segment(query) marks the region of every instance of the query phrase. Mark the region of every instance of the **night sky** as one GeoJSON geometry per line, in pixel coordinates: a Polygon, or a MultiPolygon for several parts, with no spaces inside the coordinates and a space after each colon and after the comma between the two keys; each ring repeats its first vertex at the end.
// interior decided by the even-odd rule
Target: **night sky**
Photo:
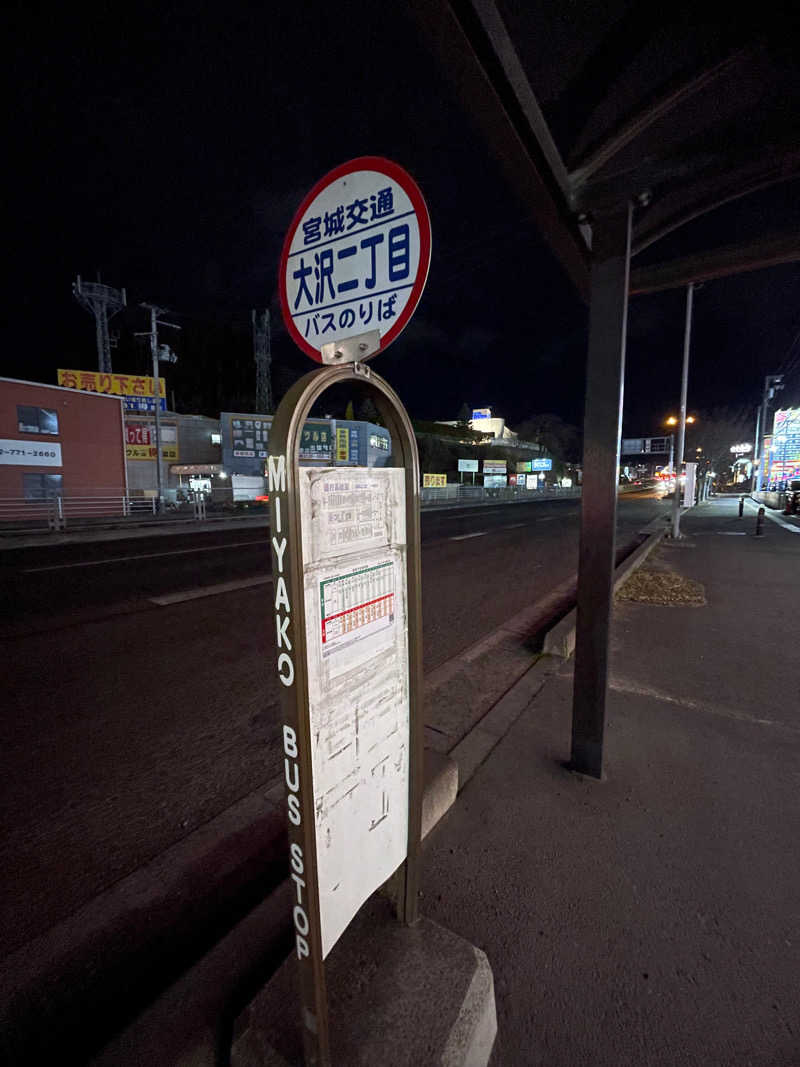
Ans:
{"type": "MultiPolygon", "coordinates": [[[[111,357],[118,372],[145,372],[148,358],[132,332],[147,328],[140,300],[166,305],[185,330],[172,342],[181,361],[167,372],[179,409],[216,414],[220,407],[248,407],[255,394],[248,309],[270,305],[273,317],[273,382],[277,395],[312,362],[293,348],[280,321],[275,279],[283,236],[303,195],[328,169],[356,155],[385,155],[411,171],[426,197],[433,227],[433,254],[427,291],[410,326],[374,366],[396,387],[414,417],[454,419],[462,404],[491,407],[514,424],[533,414],[552,411],[577,424],[582,414],[587,313],[557,262],[546,249],[495,159],[410,19],[390,5],[362,1],[342,3],[72,5],[15,5],[7,54],[14,111],[5,165],[11,184],[6,239],[12,278],[5,288],[1,375],[54,383],[57,366],[96,369],[93,319],[72,300],[70,285],[77,273],[128,289],[129,309],[111,322],[121,341],[111,357]]],[[[781,369],[800,332],[800,267],[794,264],[707,284],[697,295],[689,407],[756,405],[763,375],[781,369]]],[[[649,433],[677,403],[684,293],[675,291],[631,300],[624,432],[649,433]]],[[[714,244],[737,239],[724,210],[696,233],[714,244]]],[[[797,214],[797,182],[782,193],[789,218],[797,214]]],[[[763,200],[755,199],[750,228],[760,226],[763,200]]],[[[681,252],[674,239],[663,245],[664,257],[681,252]]]]}

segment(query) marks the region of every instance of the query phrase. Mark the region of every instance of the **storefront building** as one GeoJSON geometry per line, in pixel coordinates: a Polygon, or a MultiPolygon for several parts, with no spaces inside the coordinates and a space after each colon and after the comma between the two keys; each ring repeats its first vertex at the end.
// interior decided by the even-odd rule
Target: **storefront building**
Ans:
{"type": "MultiPolygon", "coordinates": [[[[300,464],[308,466],[385,466],[391,453],[391,443],[388,431],[383,427],[363,421],[312,418],[307,421],[302,431],[299,453],[300,464]]],[[[223,470],[230,479],[233,500],[257,497],[265,492],[265,472],[272,415],[236,412],[221,412],[220,419],[223,470]]]]}
{"type": "MultiPolygon", "coordinates": [[[[161,475],[162,492],[165,500],[175,500],[200,486],[190,485],[184,468],[203,468],[203,489],[211,490],[213,477],[221,471],[221,444],[218,419],[200,415],[189,415],[166,411],[160,417],[161,475]]],[[[155,420],[153,415],[128,413],[125,418],[126,432],[126,459],[130,492],[132,496],[150,496],[157,491],[155,420]]]]}
{"type": "Polygon", "coordinates": [[[13,501],[21,506],[56,498],[70,499],[91,498],[97,501],[94,511],[101,507],[101,498],[110,499],[109,514],[118,509],[120,498],[126,494],[126,478],[123,410],[121,397],[87,392],[2,377],[0,381],[0,495],[6,512],[13,501]]]}
{"type": "Polygon", "coordinates": [[[765,484],[773,489],[782,490],[792,481],[800,478],[800,408],[777,409],[774,416],[773,431],[766,448],[768,463],[765,484]]]}

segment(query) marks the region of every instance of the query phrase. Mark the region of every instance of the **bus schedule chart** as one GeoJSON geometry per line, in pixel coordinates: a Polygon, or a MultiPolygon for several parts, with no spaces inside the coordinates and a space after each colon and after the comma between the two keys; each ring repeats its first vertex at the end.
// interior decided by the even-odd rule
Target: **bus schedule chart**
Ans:
{"type": "Polygon", "coordinates": [[[394,563],[390,560],[379,564],[361,568],[320,581],[321,635],[324,657],[340,650],[356,641],[360,641],[392,626],[395,616],[394,563]]]}

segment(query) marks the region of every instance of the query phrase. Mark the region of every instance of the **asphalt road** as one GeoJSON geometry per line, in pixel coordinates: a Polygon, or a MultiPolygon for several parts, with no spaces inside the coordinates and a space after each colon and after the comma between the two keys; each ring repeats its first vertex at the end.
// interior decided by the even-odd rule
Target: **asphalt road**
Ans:
{"type": "MultiPolygon", "coordinates": [[[[17,947],[274,777],[278,768],[278,695],[275,674],[269,555],[265,529],[241,529],[13,550],[0,554],[0,585],[8,610],[0,632],[0,650],[7,700],[0,735],[3,769],[0,791],[0,859],[6,877],[0,895],[0,929],[6,931],[0,955],[17,947]]],[[[580,502],[569,500],[422,513],[424,658],[427,674],[566,581],[576,570],[580,502]]],[[[623,545],[666,507],[650,492],[620,498],[618,539],[623,545]]]]}

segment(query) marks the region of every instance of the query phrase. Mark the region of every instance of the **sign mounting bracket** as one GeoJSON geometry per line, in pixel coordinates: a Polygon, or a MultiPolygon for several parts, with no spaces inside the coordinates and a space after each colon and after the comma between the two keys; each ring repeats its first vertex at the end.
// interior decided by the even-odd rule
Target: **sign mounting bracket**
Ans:
{"type": "Polygon", "coordinates": [[[356,363],[378,352],[381,344],[380,332],[376,329],[359,335],[332,342],[325,343],[321,347],[322,362],[327,365],[337,365],[347,363],[356,363]]]}

